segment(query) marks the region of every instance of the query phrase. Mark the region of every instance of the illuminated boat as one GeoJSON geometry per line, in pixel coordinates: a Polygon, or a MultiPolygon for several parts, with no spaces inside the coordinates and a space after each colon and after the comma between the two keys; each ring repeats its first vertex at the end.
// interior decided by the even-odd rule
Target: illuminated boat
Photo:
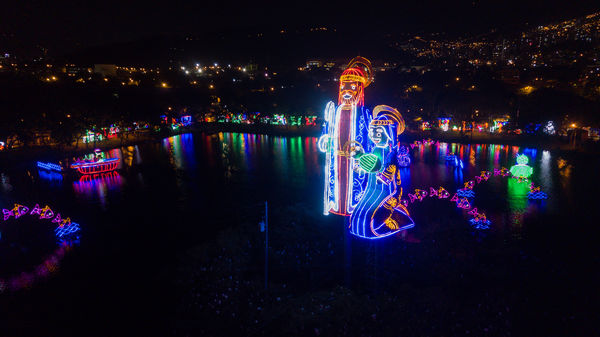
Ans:
{"type": "Polygon", "coordinates": [[[102,159],[95,161],[91,162],[82,161],[71,164],[71,168],[77,170],[80,174],[85,175],[102,173],[117,170],[119,162],[119,158],[108,158],[106,159],[102,159]]]}

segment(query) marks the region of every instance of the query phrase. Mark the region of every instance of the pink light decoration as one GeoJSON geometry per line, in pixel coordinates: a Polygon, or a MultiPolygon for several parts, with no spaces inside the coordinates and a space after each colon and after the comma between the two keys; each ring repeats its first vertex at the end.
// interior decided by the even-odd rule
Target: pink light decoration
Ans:
{"type": "Polygon", "coordinates": [[[478,215],[478,211],[476,207],[475,207],[470,211],[467,213],[470,215],[476,216],[478,215]]]}
{"type": "Polygon", "coordinates": [[[3,209],[3,217],[4,221],[7,221],[10,217],[15,215],[14,211],[13,210],[3,209]]]}
{"type": "Polygon", "coordinates": [[[413,195],[415,194],[410,194],[410,192],[408,195],[411,203],[412,203],[419,198],[418,197],[418,196],[413,195]]]}
{"type": "Polygon", "coordinates": [[[55,217],[53,212],[50,208],[49,206],[45,206],[41,211],[40,215],[40,219],[47,219],[55,217]]]}
{"type": "Polygon", "coordinates": [[[27,214],[29,212],[29,208],[25,206],[17,204],[15,204],[15,208],[13,209],[15,213],[15,218],[19,218],[23,215],[27,214]]]}
{"type": "Polygon", "coordinates": [[[474,220],[480,222],[478,221],[483,221],[483,222],[487,221],[487,218],[485,214],[483,213],[477,213],[474,218],[474,220]]]}
{"type": "Polygon", "coordinates": [[[475,176],[475,177],[477,184],[481,183],[482,179],[483,178],[479,176],[475,176]]]}
{"type": "Polygon", "coordinates": [[[424,198],[427,197],[428,193],[426,192],[428,191],[417,189],[416,188],[414,194],[419,201],[423,201],[424,198]]]}
{"type": "Polygon", "coordinates": [[[59,227],[62,227],[60,228],[67,226],[67,227],[71,225],[71,221],[69,217],[67,217],[67,218],[60,221],[60,223],[59,227]]]}
{"type": "Polygon", "coordinates": [[[438,191],[438,197],[439,199],[448,198],[450,196],[449,192],[442,187],[440,187],[438,191]]]}
{"type": "Polygon", "coordinates": [[[471,208],[471,206],[467,198],[463,198],[458,202],[457,207],[465,209],[467,209],[467,210],[471,208]]]}
{"type": "Polygon", "coordinates": [[[438,196],[438,191],[432,187],[430,187],[430,189],[429,196],[432,197],[438,196]]]}
{"type": "Polygon", "coordinates": [[[31,211],[30,215],[36,214],[41,216],[42,209],[39,206],[39,204],[35,204],[35,206],[33,210],[31,211]]]}
{"type": "MultiPolygon", "coordinates": [[[[61,240],[58,248],[40,264],[35,267],[31,272],[23,272],[7,279],[0,279],[0,293],[9,290],[14,291],[25,288],[30,288],[39,279],[46,277],[57,270],[61,260],[64,256],[76,242],[64,235],[56,235],[61,240]]],[[[55,218],[53,212],[48,205],[41,209],[38,203],[30,212],[29,207],[19,204],[14,204],[14,209],[3,209],[4,221],[7,221],[12,215],[16,219],[28,214],[31,215],[39,215],[39,219],[52,219],[51,223],[58,223],[59,225],[55,231],[57,234],[57,229],[61,229],[66,228],[67,234],[76,232],[80,229],[77,224],[71,222],[70,218],[62,219],[59,213],[55,218]]]]}
{"type": "Polygon", "coordinates": [[[451,199],[449,200],[452,202],[457,202],[459,201],[458,197],[459,196],[455,193],[451,199]]]}

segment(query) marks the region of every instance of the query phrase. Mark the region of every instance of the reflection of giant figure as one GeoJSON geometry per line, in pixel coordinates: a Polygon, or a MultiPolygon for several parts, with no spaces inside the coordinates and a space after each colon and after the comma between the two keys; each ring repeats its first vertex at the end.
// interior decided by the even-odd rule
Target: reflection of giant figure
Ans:
{"type": "Polygon", "coordinates": [[[326,153],[324,208],[325,214],[332,213],[345,216],[349,216],[360,199],[366,186],[366,174],[356,171],[357,161],[350,155],[357,148],[368,148],[368,127],[370,119],[368,110],[364,108],[364,90],[372,81],[372,70],[370,61],[361,57],[356,57],[349,64],[347,69],[341,74],[337,109],[332,101],[328,103],[325,112],[325,123],[323,134],[319,140],[319,149],[326,153]]]}
{"type": "Polygon", "coordinates": [[[368,175],[368,181],[365,191],[350,218],[350,232],[357,236],[372,239],[385,237],[415,226],[405,206],[401,204],[402,191],[397,151],[398,136],[404,131],[405,125],[402,117],[396,109],[383,105],[375,106],[369,128],[369,138],[375,144],[371,152],[366,154],[362,151],[357,151],[354,156],[358,161],[358,167],[368,175]]]}

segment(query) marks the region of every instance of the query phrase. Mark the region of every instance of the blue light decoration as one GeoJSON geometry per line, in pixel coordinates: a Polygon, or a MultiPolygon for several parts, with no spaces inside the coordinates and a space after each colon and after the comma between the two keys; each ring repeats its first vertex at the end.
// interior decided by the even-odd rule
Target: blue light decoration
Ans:
{"type": "Polygon", "coordinates": [[[402,167],[406,167],[410,166],[411,161],[408,148],[404,146],[400,146],[398,150],[398,158],[399,166],[402,167]]]}
{"type": "Polygon", "coordinates": [[[474,184],[476,183],[472,180],[465,183],[464,184],[464,188],[457,190],[456,195],[459,197],[464,197],[471,198],[475,197],[475,193],[473,190],[474,184]]]}
{"type": "Polygon", "coordinates": [[[367,175],[365,171],[358,169],[358,160],[352,156],[358,151],[370,150],[368,135],[369,124],[371,117],[368,110],[364,106],[364,90],[373,80],[373,71],[370,61],[361,57],[355,57],[349,64],[340,77],[340,82],[337,108],[332,101],[327,104],[325,111],[323,131],[318,143],[319,149],[326,153],[325,166],[324,215],[331,213],[344,216],[350,216],[364,194],[367,182],[367,175]]]}
{"type": "Polygon", "coordinates": [[[472,210],[468,212],[469,215],[473,215],[475,217],[469,221],[475,229],[487,229],[489,228],[491,223],[487,218],[485,214],[483,213],[478,212],[477,208],[473,208],[472,210]]]}
{"type": "Polygon", "coordinates": [[[538,186],[539,187],[535,187],[534,183],[532,182],[530,186],[530,192],[528,192],[528,199],[532,200],[536,200],[547,199],[548,197],[548,195],[544,192],[540,190],[542,189],[538,186]]]}
{"type": "Polygon", "coordinates": [[[37,203],[31,211],[29,207],[19,204],[14,204],[13,209],[2,209],[3,216],[2,221],[6,222],[11,220],[10,218],[18,219],[27,215],[34,216],[41,220],[50,220],[50,224],[54,223],[58,225],[54,230],[55,235],[58,244],[57,248],[30,272],[22,272],[5,279],[0,279],[0,293],[4,292],[8,290],[15,291],[25,288],[31,287],[35,281],[46,278],[51,274],[57,271],[62,259],[73,246],[79,243],[79,238],[78,233],[80,229],[79,225],[71,221],[70,218],[62,218],[58,212],[56,216],[49,206],[42,208],[37,203]]]}
{"type": "Polygon", "coordinates": [[[80,229],[79,224],[75,223],[69,221],[68,224],[61,225],[59,226],[55,229],[55,233],[56,237],[61,238],[65,237],[73,233],[77,233],[80,229]]]}
{"type": "Polygon", "coordinates": [[[180,117],[180,121],[182,126],[190,126],[192,123],[192,116],[188,115],[180,117]]]}
{"type": "Polygon", "coordinates": [[[457,159],[455,154],[451,152],[452,153],[450,153],[445,157],[446,161],[453,163],[457,160],[455,159],[457,159]]]}
{"type": "MultiPolygon", "coordinates": [[[[372,239],[383,238],[404,230],[414,227],[414,222],[410,217],[408,211],[401,201],[402,195],[400,172],[398,168],[397,141],[399,135],[405,130],[405,123],[400,113],[394,108],[380,104],[374,108],[372,121],[369,126],[369,138],[374,146],[370,153],[366,153],[362,150],[357,151],[353,156],[357,161],[359,170],[367,176],[367,185],[363,195],[350,217],[350,233],[361,238],[372,239]]],[[[420,198],[427,195],[427,191],[417,191],[416,193],[420,198]]]]}
{"type": "Polygon", "coordinates": [[[475,197],[475,193],[473,190],[462,188],[464,189],[461,189],[457,190],[457,195],[460,197],[473,198],[475,197]]]}
{"type": "Polygon", "coordinates": [[[489,220],[485,219],[480,219],[472,218],[474,219],[470,219],[469,221],[473,227],[473,228],[477,229],[481,229],[481,230],[485,229],[489,229],[490,227],[491,222],[489,220]]]}
{"type": "Polygon", "coordinates": [[[52,171],[62,172],[63,170],[62,166],[57,164],[51,163],[46,163],[38,161],[37,163],[37,167],[43,169],[47,170],[52,171]]]}

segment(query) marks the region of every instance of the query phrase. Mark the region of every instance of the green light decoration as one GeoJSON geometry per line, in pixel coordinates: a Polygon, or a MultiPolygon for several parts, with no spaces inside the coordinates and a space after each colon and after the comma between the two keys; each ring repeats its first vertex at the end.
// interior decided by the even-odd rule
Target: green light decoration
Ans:
{"type": "Polygon", "coordinates": [[[359,157],[359,163],[360,167],[364,169],[365,171],[370,172],[378,171],[380,168],[381,164],[378,159],[376,155],[372,154],[364,154],[359,157]]]}
{"type": "Polygon", "coordinates": [[[510,171],[513,177],[518,178],[528,178],[533,172],[533,168],[527,165],[529,161],[529,158],[525,155],[518,155],[517,158],[517,165],[511,166],[510,171]]]}

